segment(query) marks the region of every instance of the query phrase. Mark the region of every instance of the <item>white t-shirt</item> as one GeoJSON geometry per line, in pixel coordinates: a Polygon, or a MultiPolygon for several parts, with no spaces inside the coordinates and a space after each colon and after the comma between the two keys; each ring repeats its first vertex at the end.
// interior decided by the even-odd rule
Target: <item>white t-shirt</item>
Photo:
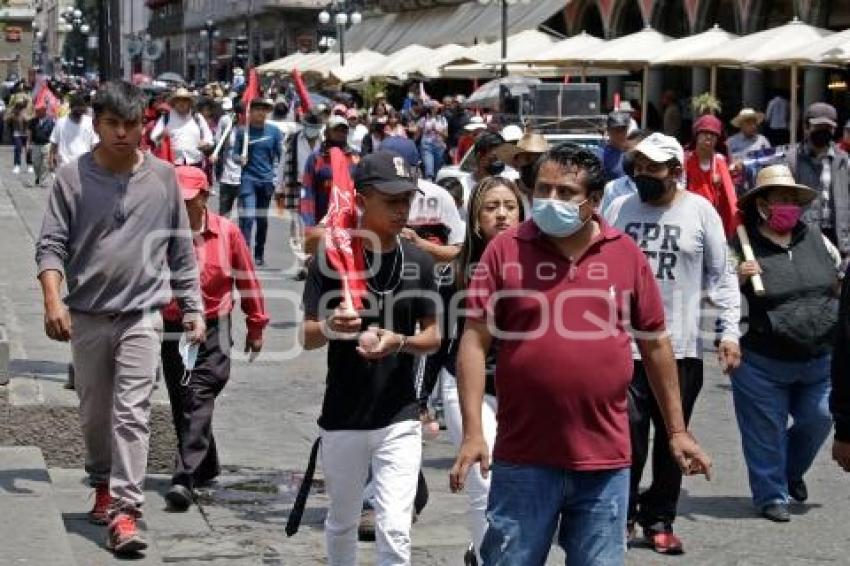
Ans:
{"type": "Polygon", "coordinates": [[[350,149],[357,153],[360,153],[362,149],[362,143],[365,136],[369,134],[368,128],[362,124],[358,124],[355,128],[349,130],[348,141],[348,145],[350,149]]]}
{"type": "Polygon", "coordinates": [[[192,112],[181,116],[172,109],[166,126],[163,118],[159,119],[151,134],[151,139],[158,142],[165,131],[169,134],[171,141],[171,147],[175,163],[182,164],[196,164],[202,161],[203,155],[199,148],[202,145],[213,145],[213,136],[205,119],[200,115],[192,112]]]}
{"type": "Polygon", "coordinates": [[[421,192],[416,193],[409,213],[408,224],[418,235],[432,242],[442,245],[461,245],[465,238],[465,225],[461,219],[455,201],[449,192],[443,187],[420,178],[416,184],[421,192]]]}
{"type": "Polygon", "coordinates": [[[72,161],[92,150],[99,141],[98,137],[93,128],[93,122],[91,117],[83,114],[78,122],[71,120],[69,116],[60,118],[55,124],[50,137],[50,143],[57,146],[58,166],[72,161]]]}

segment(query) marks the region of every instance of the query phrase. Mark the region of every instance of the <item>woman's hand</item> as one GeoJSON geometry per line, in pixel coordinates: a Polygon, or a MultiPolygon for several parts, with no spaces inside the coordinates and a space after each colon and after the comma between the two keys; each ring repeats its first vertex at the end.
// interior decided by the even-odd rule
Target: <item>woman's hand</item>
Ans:
{"type": "Polygon", "coordinates": [[[742,278],[747,279],[753,276],[762,274],[762,270],[760,266],[757,261],[745,261],[740,263],[738,267],[738,275],[742,278]]]}

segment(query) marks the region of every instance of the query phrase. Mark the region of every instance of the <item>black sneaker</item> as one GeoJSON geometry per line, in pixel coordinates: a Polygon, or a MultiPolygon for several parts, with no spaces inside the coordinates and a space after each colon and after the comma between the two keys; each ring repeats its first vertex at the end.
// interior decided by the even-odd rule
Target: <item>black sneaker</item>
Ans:
{"type": "Polygon", "coordinates": [[[170,509],[174,511],[183,512],[189,508],[193,500],[192,492],[186,487],[179,484],[175,484],[170,488],[165,497],[170,509]]]}
{"type": "Polygon", "coordinates": [[[358,527],[358,540],[362,542],[371,542],[375,541],[375,511],[370,508],[364,508],[361,513],[360,521],[358,527]]]}
{"type": "Polygon", "coordinates": [[[773,522],[789,522],[791,518],[787,505],[782,503],[773,503],[767,505],[761,509],[761,516],[773,522]]]}
{"type": "Polygon", "coordinates": [[[788,491],[791,498],[798,502],[803,503],[808,499],[807,485],[803,479],[792,480],[794,479],[788,481],[788,491]]]}

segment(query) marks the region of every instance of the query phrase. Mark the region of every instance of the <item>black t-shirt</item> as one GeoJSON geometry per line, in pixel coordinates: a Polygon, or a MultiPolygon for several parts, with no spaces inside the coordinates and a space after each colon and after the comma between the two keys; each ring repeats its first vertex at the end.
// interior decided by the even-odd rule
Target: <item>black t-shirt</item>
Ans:
{"type": "Polygon", "coordinates": [[[49,143],[51,134],[54,127],[54,122],[50,117],[39,118],[35,117],[29,120],[28,126],[33,144],[43,145],[49,143]]]}
{"type": "MultiPolygon", "coordinates": [[[[373,430],[407,420],[419,419],[415,380],[415,357],[409,354],[393,354],[376,361],[366,360],[356,352],[357,340],[331,340],[328,345],[326,390],[318,425],[326,430],[373,430]]],[[[380,261],[367,251],[367,264],[378,270],[368,281],[369,290],[361,316],[363,331],[373,324],[407,336],[415,335],[417,322],[423,318],[438,315],[438,303],[433,261],[430,256],[407,241],[402,239],[400,248],[380,255],[380,261]],[[381,300],[374,291],[394,289],[381,300]]],[[[323,251],[309,267],[303,295],[304,315],[324,319],[340,304],[341,284],[335,271],[327,265],[323,251]]]]}

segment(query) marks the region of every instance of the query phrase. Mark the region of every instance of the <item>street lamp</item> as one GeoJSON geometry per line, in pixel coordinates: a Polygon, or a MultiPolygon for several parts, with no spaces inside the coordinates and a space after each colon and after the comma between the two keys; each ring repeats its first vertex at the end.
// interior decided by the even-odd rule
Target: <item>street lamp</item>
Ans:
{"type": "Polygon", "coordinates": [[[220,33],[215,24],[212,20],[207,19],[204,26],[200,31],[201,37],[207,39],[206,75],[207,82],[212,81],[212,63],[213,39],[219,37],[220,33]]]}
{"type": "MultiPolygon", "coordinates": [[[[76,30],[83,36],[87,37],[91,30],[90,25],[83,20],[83,12],[70,6],[66,6],[59,14],[58,27],[59,31],[70,33],[76,30]]],[[[72,67],[76,67],[81,75],[85,72],[85,46],[80,56],[72,57],[72,67]]]]}
{"type": "MultiPolygon", "coordinates": [[[[355,2],[348,0],[333,0],[331,4],[321,11],[318,16],[318,20],[321,25],[328,26],[333,20],[337,29],[337,36],[339,44],[340,62],[341,67],[345,65],[345,49],[344,36],[347,28],[354,25],[359,25],[362,21],[362,16],[358,9],[355,2]]],[[[325,36],[320,39],[319,43],[320,47],[330,47],[335,43],[325,36]]]]}
{"type": "Polygon", "coordinates": [[[518,4],[529,4],[531,0],[478,0],[479,4],[485,5],[494,4],[501,4],[501,40],[502,54],[501,76],[505,78],[508,74],[506,60],[508,56],[508,6],[518,4]]]}

